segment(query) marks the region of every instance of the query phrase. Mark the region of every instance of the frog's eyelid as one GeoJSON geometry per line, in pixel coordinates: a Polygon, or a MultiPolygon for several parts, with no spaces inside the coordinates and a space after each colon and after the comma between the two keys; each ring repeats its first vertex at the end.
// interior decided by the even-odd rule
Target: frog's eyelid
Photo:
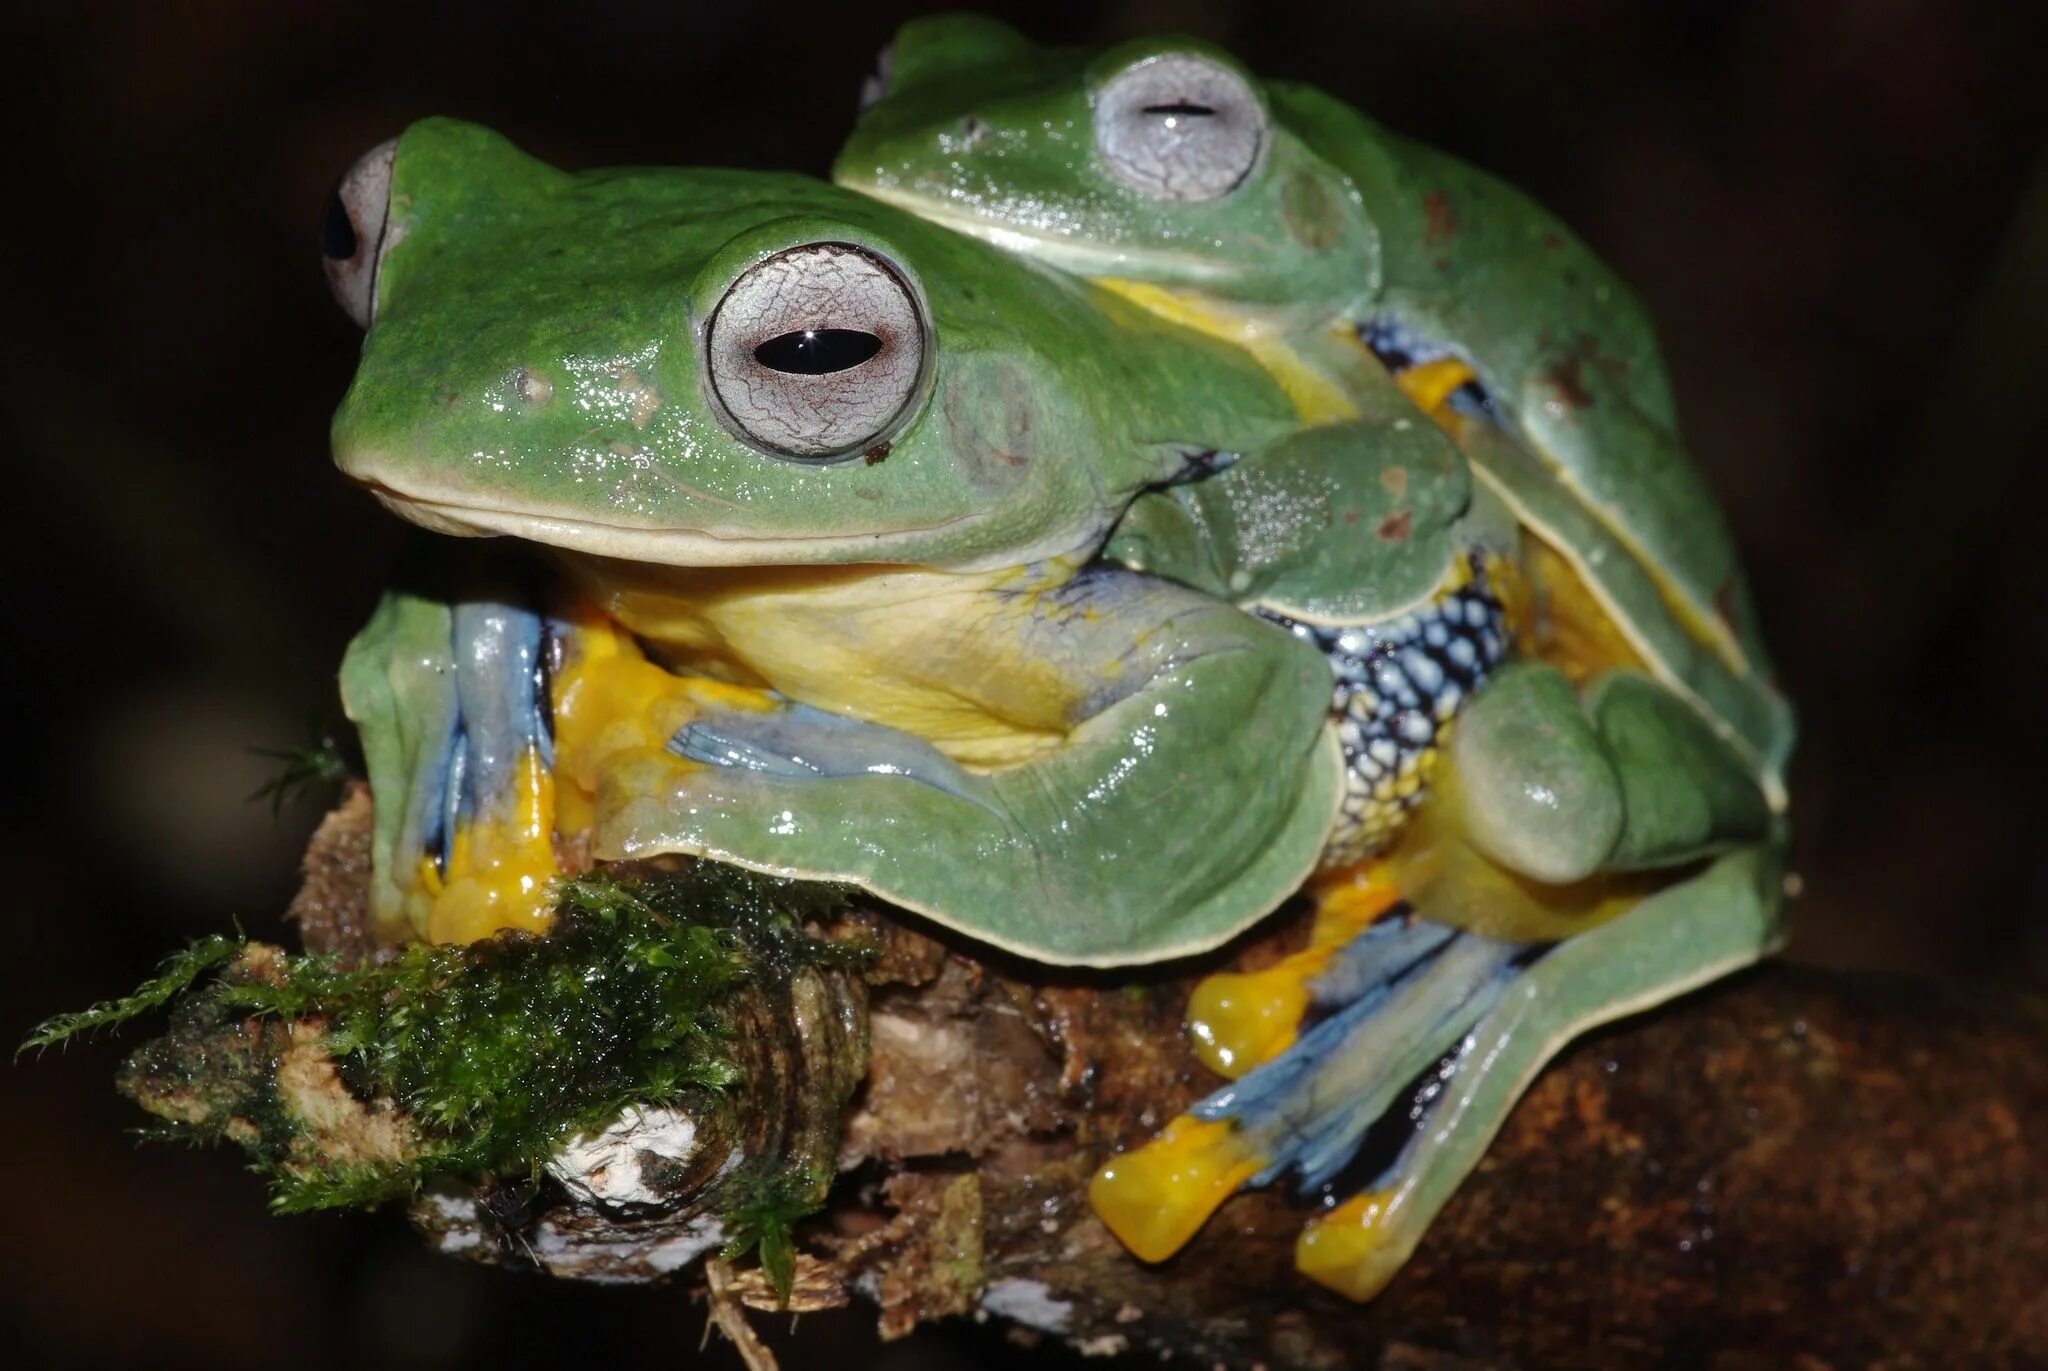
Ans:
{"type": "Polygon", "coordinates": [[[398,139],[390,139],[360,157],[335,187],[323,236],[325,273],[338,303],[359,326],[368,329],[375,317],[377,280],[388,235],[389,194],[398,139]]]}
{"type": "Polygon", "coordinates": [[[1194,203],[1216,199],[1239,186],[1257,165],[1266,142],[1265,111],[1243,78],[1226,66],[1193,54],[1169,53],[1137,62],[1105,82],[1094,102],[1095,145],[1101,162],[1120,180],[1151,199],[1194,203]]]}

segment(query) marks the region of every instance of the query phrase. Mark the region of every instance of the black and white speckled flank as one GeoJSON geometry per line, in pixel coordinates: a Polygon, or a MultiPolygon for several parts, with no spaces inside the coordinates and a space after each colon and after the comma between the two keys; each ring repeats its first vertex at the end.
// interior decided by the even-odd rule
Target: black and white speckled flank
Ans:
{"type": "Polygon", "coordinates": [[[1316,646],[1330,662],[1335,678],[1332,706],[1346,764],[1346,789],[1338,822],[1323,858],[1326,866],[1348,865],[1378,850],[1397,831],[1424,791],[1426,762],[1463,704],[1505,658],[1511,645],[1503,608],[1476,559],[1472,578],[1424,607],[1378,624],[1333,626],[1304,623],[1275,612],[1260,610],[1261,615],[1316,646]]]}

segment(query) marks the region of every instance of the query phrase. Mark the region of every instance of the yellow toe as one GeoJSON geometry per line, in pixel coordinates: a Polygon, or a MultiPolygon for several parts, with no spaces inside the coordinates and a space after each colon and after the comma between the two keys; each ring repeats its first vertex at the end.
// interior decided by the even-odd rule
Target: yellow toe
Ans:
{"type": "Polygon", "coordinates": [[[1088,1195],[1092,1207],[1112,1233],[1139,1258],[1153,1262],[1165,1260],[1191,1239],[1217,1207],[1264,1165],[1228,1121],[1202,1121],[1180,1115],[1155,1139],[1104,1164],[1090,1183],[1088,1195]]]}
{"type": "Polygon", "coordinates": [[[1216,1073],[1232,1080],[1278,1055],[1293,1043],[1309,1001],[1308,984],[1327,962],[1329,950],[1314,950],[1292,956],[1264,971],[1252,973],[1221,973],[1205,978],[1192,992],[1187,1011],[1187,1026],[1198,1057],[1216,1073]]]}
{"type": "Polygon", "coordinates": [[[1392,1247],[1390,1230],[1393,1196],[1386,1192],[1370,1191],[1360,1193],[1306,1226],[1296,1243],[1295,1268],[1324,1287],[1355,1301],[1366,1302],[1381,1291],[1407,1254],[1392,1247]]]}

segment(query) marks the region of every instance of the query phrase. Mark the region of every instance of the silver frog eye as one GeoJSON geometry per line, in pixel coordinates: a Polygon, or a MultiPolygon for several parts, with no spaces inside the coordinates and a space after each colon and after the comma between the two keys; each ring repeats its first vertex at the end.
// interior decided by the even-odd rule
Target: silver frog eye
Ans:
{"type": "Polygon", "coordinates": [[[351,319],[366,330],[375,318],[376,280],[387,233],[390,183],[397,142],[394,138],[378,145],[359,159],[341,179],[329,200],[322,232],[325,271],[334,296],[351,319]]]}
{"type": "Polygon", "coordinates": [[[1265,139],[1265,111],[1242,77],[1218,63],[1190,54],[1167,54],[1142,60],[1112,78],[1098,93],[1094,113],[1095,142],[1100,157],[1116,176],[1145,195],[1161,200],[1195,202],[1218,198],[1238,186],[1256,165],[1265,139]]]}
{"type": "Polygon", "coordinates": [[[857,111],[863,113],[886,97],[890,88],[893,59],[893,43],[882,48],[877,55],[872,72],[864,78],[859,95],[857,111]]]}
{"type": "Polygon", "coordinates": [[[904,276],[881,256],[848,244],[825,241],[787,249],[748,268],[728,289],[708,321],[704,349],[712,399],[725,424],[747,443],[786,457],[826,461],[868,449],[892,435],[912,409],[924,376],[927,332],[921,305],[904,276]]]}

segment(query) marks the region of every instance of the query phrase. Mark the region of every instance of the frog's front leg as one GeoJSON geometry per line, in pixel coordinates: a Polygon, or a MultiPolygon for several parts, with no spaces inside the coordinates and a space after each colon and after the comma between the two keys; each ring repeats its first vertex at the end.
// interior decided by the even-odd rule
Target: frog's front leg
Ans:
{"type": "Polygon", "coordinates": [[[552,759],[540,659],[547,629],[539,612],[508,599],[441,599],[395,592],[385,596],[370,621],[350,644],[341,673],[344,703],[362,738],[375,805],[371,910],[380,939],[468,940],[504,926],[539,927],[547,916],[543,887],[555,870],[552,759]]]}
{"type": "Polygon", "coordinates": [[[1765,953],[1776,935],[1767,843],[1774,820],[1738,756],[1690,709],[1647,678],[1616,672],[1579,696],[1555,669],[1530,663],[1500,671],[1468,708],[1448,749],[1449,767],[1391,865],[1413,902],[1319,959],[1305,998],[1328,1014],[1276,1055],[1172,1124],[1158,1140],[1107,1165],[1090,1192],[1099,1212],[1139,1255],[1157,1259],[1175,1250],[1238,1185],[1296,1171],[1305,1190],[1321,1190],[1351,1163],[1369,1126],[1406,1100],[1412,1137],[1391,1165],[1308,1230],[1297,1257],[1308,1275],[1358,1299],[1372,1295],[1396,1270],[1540,1065],[1583,1028],[1655,1002],[1765,953]],[[1643,870],[1695,861],[1725,852],[1703,875],[1659,889],[1643,870]]]}
{"type": "Polygon", "coordinates": [[[1468,464],[1443,432],[1404,405],[1387,419],[1334,423],[1303,429],[1212,473],[1148,492],[1135,501],[1114,530],[1104,557],[1189,585],[1238,604],[1324,621],[1367,621],[1424,598],[1442,581],[1461,544],[1453,530],[1472,504],[1468,464]]]}
{"type": "Polygon", "coordinates": [[[1334,813],[1339,779],[1336,744],[1327,726],[1328,668],[1313,650],[1215,600],[1149,577],[1103,568],[1036,592],[984,590],[946,613],[972,623],[974,648],[947,687],[969,698],[1003,678],[1054,667],[1069,696],[1060,706],[1063,732],[1036,758],[997,770],[969,771],[908,733],[811,711],[725,712],[681,732],[672,755],[613,768],[599,796],[598,847],[610,856],[690,851],[781,874],[852,881],[949,927],[1044,960],[1095,965],[1155,960],[1216,945],[1287,897],[1315,865],[1334,813]]]}

